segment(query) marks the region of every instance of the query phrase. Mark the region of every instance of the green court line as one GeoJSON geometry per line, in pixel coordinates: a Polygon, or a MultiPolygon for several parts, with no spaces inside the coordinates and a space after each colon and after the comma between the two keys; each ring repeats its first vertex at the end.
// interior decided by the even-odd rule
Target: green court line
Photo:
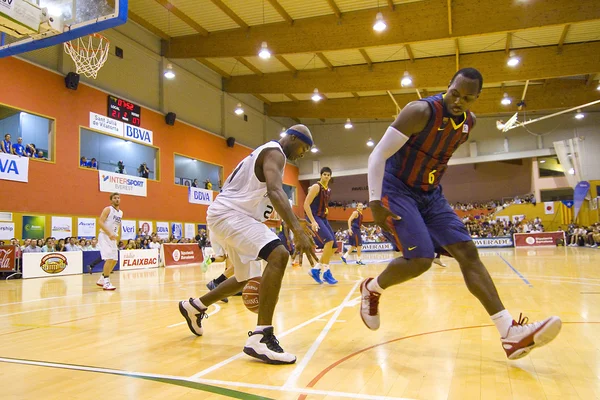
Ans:
{"type": "Polygon", "coordinates": [[[274,400],[274,399],[239,391],[188,380],[184,378],[168,377],[162,377],[151,374],[144,374],[104,368],[84,365],[60,363],[32,360],[4,357],[0,357],[0,362],[27,365],[74,370],[85,372],[93,372],[112,375],[123,376],[152,381],[180,386],[216,394],[232,398],[248,400],[274,400]]]}

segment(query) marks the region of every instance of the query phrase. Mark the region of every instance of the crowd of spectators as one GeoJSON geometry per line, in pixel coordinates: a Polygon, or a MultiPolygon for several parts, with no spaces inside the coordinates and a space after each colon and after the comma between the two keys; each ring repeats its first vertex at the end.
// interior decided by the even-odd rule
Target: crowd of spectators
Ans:
{"type": "Polygon", "coordinates": [[[11,135],[7,133],[4,137],[4,140],[0,144],[0,153],[4,153],[9,154],[16,155],[20,157],[27,157],[40,159],[47,160],[43,150],[37,149],[35,144],[33,143],[23,145],[23,141],[22,137],[17,137],[17,143],[13,143],[11,140],[11,135]]]}
{"type": "MultiPolygon", "coordinates": [[[[361,234],[363,242],[386,242],[387,240],[381,231],[381,227],[374,225],[363,225],[361,228],[361,234]]],[[[348,229],[340,229],[335,233],[336,241],[342,241],[347,242],[349,235],[348,229]]]]}
{"type": "MultiPolygon", "coordinates": [[[[570,224],[565,232],[566,236],[566,245],[573,247],[582,246],[596,248],[600,246],[600,222],[586,227],[575,224],[570,224]]],[[[559,230],[563,230],[562,226],[559,230]]]]}
{"type": "Polygon", "coordinates": [[[522,196],[516,196],[513,198],[506,198],[502,200],[490,200],[486,202],[473,202],[465,203],[459,202],[450,204],[453,209],[463,211],[481,210],[496,211],[500,211],[505,208],[513,204],[529,204],[536,205],[536,200],[533,194],[522,196]]]}

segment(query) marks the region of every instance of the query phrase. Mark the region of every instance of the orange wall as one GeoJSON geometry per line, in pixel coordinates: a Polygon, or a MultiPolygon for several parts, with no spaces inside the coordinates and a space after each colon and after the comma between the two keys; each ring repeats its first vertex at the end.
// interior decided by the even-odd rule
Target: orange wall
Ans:
{"type": "MultiPolygon", "coordinates": [[[[0,59],[0,70],[5,71],[0,76],[0,102],[14,108],[55,118],[55,162],[31,161],[29,169],[29,184],[0,180],[0,210],[19,212],[33,212],[46,214],[97,215],[109,202],[107,193],[99,192],[98,171],[79,169],[79,126],[88,127],[90,111],[106,116],[107,93],[81,84],[76,91],[65,89],[64,77],[13,58],[0,59]]],[[[237,144],[234,148],[228,148],[224,139],[181,123],[170,126],[166,125],[163,115],[144,108],[141,115],[143,128],[153,131],[154,145],[159,147],[160,181],[148,181],[147,197],[121,196],[121,205],[126,219],[142,219],[189,222],[196,221],[204,222],[207,206],[187,203],[187,187],[174,184],[174,152],[224,166],[224,179],[230,174],[239,161],[249,154],[250,150],[237,144]]],[[[287,165],[284,176],[284,183],[296,186],[298,195],[298,204],[302,204],[305,196],[298,179],[298,167],[287,165]]],[[[295,207],[296,214],[301,215],[301,207],[295,207]]],[[[202,99],[198,99],[198,106],[202,107],[202,99]]]]}

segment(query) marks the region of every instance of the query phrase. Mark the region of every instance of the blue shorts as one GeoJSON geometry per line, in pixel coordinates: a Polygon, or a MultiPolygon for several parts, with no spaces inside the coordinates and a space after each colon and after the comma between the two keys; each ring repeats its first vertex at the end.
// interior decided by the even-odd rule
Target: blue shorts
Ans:
{"type": "Polygon", "coordinates": [[[362,238],[360,230],[356,230],[352,229],[352,233],[349,237],[349,242],[350,246],[356,247],[358,246],[362,246],[362,238]]]}
{"type": "Polygon", "coordinates": [[[323,248],[326,243],[333,241],[333,248],[337,248],[337,241],[335,240],[335,236],[333,231],[327,219],[316,216],[314,216],[315,220],[319,226],[319,230],[315,234],[314,241],[318,248],[323,248]]]}
{"type": "Polygon", "coordinates": [[[386,171],[383,182],[382,195],[382,203],[402,219],[398,221],[392,221],[394,235],[385,233],[386,237],[398,247],[403,247],[403,258],[434,258],[435,250],[455,243],[471,241],[472,239],[462,221],[450,206],[443,194],[441,185],[431,192],[426,192],[408,186],[398,178],[386,171]]]}

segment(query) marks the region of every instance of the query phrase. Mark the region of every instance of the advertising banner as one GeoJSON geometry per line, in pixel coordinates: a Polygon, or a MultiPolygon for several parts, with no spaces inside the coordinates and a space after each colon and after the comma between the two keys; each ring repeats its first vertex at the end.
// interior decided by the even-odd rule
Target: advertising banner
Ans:
{"type": "MultiPolygon", "coordinates": [[[[364,242],[362,247],[362,251],[365,252],[391,251],[393,251],[393,247],[391,243],[387,242],[364,242]]],[[[347,243],[344,243],[344,251],[346,251],[351,246],[347,243]]]]}
{"type": "Polygon", "coordinates": [[[584,200],[586,196],[589,191],[591,184],[587,181],[579,181],[574,189],[574,218],[576,219],[578,215],[584,200]]]}
{"type": "Polygon", "coordinates": [[[28,182],[28,177],[29,157],[21,157],[4,153],[0,153],[0,179],[4,180],[8,180],[22,182],[28,182]]]}
{"type": "Polygon", "coordinates": [[[540,233],[514,233],[514,239],[515,247],[526,247],[549,246],[557,246],[557,240],[561,239],[565,242],[565,236],[564,232],[542,232],[540,233]]]}
{"type": "MultiPolygon", "coordinates": [[[[92,268],[92,273],[102,272],[104,265],[104,260],[101,259],[100,251],[83,251],[83,263],[84,273],[89,273],[89,269],[86,267],[91,266],[92,268]]],[[[120,263],[118,261],[115,266],[114,270],[119,270],[120,263]]]]}
{"type": "Polygon", "coordinates": [[[44,239],[45,229],[45,216],[22,216],[23,235],[22,233],[23,239],[44,239]]]}
{"type": "Polygon", "coordinates": [[[10,222],[0,222],[0,240],[9,240],[16,237],[15,234],[15,230],[14,223],[10,222]]]}
{"type": "Polygon", "coordinates": [[[165,267],[185,265],[203,263],[203,256],[200,247],[196,244],[164,243],[161,247],[161,258],[163,261],[165,267]]]}
{"type": "Polygon", "coordinates": [[[514,247],[514,243],[513,238],[509,236],[503,237],[481,238],[473,238],[473,242],[474,242],[477,248],[487,248],[510,247],[514,247]]]}
{"type": "Polygon", "coordinates": [[[185,238],[189,239],[193,239],[195,236],[195,225],[192,223],[185,223],[185,238]]]}
{"type": "Polygon", "coordinates": [[[183,227],[181,223],[179,223],[173,222],[171,225],[171,231],[173,238],[180,240],[183,236],[183,227]]]}
{"type": "Polygon", "coordinates": [[[159,264],[158,257],[159,253],[158,249],[145,249],[141,250],[119,250],[119,263],[121,271],[128,270],[146,268],[157,268],[159,264]]]}
{"type": "Polygon", "coordinates": [[[197,204],[210,205],[213,199],[213,191],[211,190],[204,189],[193,187],[188,187],[188,199],[189,203],[197,204]]]}
{"type": "Polygon", "coordinates": [[[124,123],[108,117],[91,112],[90,113],[89,127],[118,137],[123,137],[124,133],[124,123]]]}
{"type": "Polygon", "coordinates": [[[78,237],[91,238],[96,236],[96,218],[78,218],[78,231],[77,233],[78,237]]]}
{"type": "Polygon", "coordinates": [[[99,170],[98,172],[100,189],[101,192],[117,193],[136,196],[147,197],[147,179],[145,178],[122,174],[99,170]]]}
{"type": "Polygon", "coordinates": [[[58,239],[62,239],[73,236],[72,227],[72,217],[60,217],[52,216],[51,221],[52,225],[51,232],[51,236],[58,239]]]}
{"type": "Polygon", "coordinates": [[[122,220],[121,223],[121,240],[125,240],[134,239],[136,238],[136,221],[134,220],[122,220]]]}
{"type": "Polygon", "coordinates": [[[83,269],[82,256],[82,251],[74,251],[72,252],[33,253],[23,253],[23,264],[22,271],[24,279],[30,278],[49,277],[63,275],[81,274],[83,269]]]}
{"type": "Polygon", "coordinates": [[[138,228],[141,229],[141,234],[144,236],[150,236],[153,231],[153,225],[151,221],[138,221],[138,228]]]}
{"type": "Polygon", "coordinates": [[[16,254],[17,246],[6,245],[2,245],[0,248],[0,272],[10,272],[16,270],[16,254]]]}
{"type": "Polygon", "coordinates": [[[169,235],[169,226],[168,222],[156,222],[156,231],[159,238],[164,239],[168,239],[169,235]]]}

